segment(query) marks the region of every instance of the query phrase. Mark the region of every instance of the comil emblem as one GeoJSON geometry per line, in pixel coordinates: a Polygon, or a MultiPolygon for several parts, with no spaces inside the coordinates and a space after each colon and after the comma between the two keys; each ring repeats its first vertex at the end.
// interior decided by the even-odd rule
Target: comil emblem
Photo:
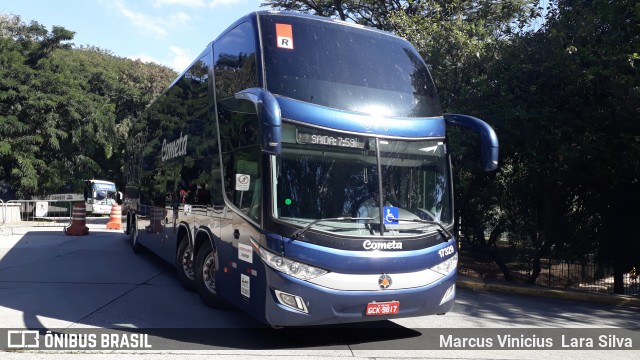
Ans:
{"type": "Polygon", "coordinates": [[[378,280],[378,284],[381,289],[386,289],[392,284],[392,280],[391,277],[386,274],[382,274],[378,280]]]}

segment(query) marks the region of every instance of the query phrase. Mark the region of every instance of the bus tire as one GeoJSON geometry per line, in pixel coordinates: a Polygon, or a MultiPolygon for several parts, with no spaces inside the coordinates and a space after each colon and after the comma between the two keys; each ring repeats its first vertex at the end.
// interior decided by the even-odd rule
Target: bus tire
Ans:
{"type": "Polygon", "coordinates": [[[212,247],[210,241],[205,241],[200,247],[197,253],[194,264],[195,283],[195,287],[202,301],[208,306],[214,308],[226,308],[225,303],[219,296],[217,292],[216,279],[216,267],[218,263],[217,253],[212,247]]]}
{"type": "Polygon", "coordinates": [[[130,235],[131,225],[131,215],[129,214],[127,214],[126,221],[126,225],[124,228],[124,232],[126,235],[130,235]]]}
{"type": "Polygon", "coordinates": [[[134,253],[139,254],[143,251],[142,245],[139,243],[138,238],[137,222],[134,214],[131,218],[128,218],[127,225],[127,232],[129,235],[129,239],[134,253]]]}
{"type": "Polygon", "coordinates": [[[188,235],[184,234],[180,239],[176,255],[176,262],[175,264],[177,272],[177,277],[184,288],[189,291],[195,291],[194,258],[192,261],[192,249],[189,245],[188,235]]]}

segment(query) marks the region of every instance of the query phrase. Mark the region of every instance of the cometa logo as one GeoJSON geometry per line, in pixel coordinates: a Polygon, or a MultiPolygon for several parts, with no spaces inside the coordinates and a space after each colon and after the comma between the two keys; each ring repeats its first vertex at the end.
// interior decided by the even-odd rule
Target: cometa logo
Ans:
{"type": "Polygon", "coordinates": [[[166,139],[163,140],[161,155],[162,162],[174,158],[181,156],[186,155],[187,151],[187,135],[182,136],[182,133],[180,133],[180,137],[176,140],[169,143],[168,144],[166,139]]]}
{"type": "Polygon", "coordinates": [[[402,250],[402,243],[400,242],[396,242],[395,240],[390,242],[386,242],[366,240],[365,242],[364,240],[363,246],[365,250],[402,250]]]}
{"type": "Polygon", "coordinates": [[[390,276],[386,274],[382,274],[378,280],[378,284],[381,290],[382,289],[387,289],[392,284],[392,280],[390,276]]]}

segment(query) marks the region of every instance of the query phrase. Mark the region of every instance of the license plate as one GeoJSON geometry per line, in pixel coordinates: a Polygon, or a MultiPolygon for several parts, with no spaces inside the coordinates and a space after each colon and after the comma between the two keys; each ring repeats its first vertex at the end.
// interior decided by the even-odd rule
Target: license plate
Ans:
{"type": "Polygon", "coordinates": [[[366,311],[366,315],[369,316],[390,315],[397,314],[399,310],[400,305],[400,301],[391,301],[389,302],[374,302],[367,304],[366,311]]]}

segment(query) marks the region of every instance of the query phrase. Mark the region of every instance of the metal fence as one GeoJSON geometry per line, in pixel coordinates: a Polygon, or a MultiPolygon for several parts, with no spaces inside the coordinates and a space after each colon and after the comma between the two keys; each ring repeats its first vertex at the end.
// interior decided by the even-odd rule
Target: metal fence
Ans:
{"type": "Polygon", "coordinates": [[[0,199],[0,226],[4,225],[6,216],[6,212],[4,200],[0,199]]]}
{"type": "MultiPolygon", "coordinates": [[[[545,256],[540,259],[540,272],[535,281],[535,285],[556,288],[605,293],[616,293],[629,295],[640,296],[640,250],[638,246],[640,238],[629,231],[612,232],[611,236],[615,236],[619,240],[607,242],[605,246],[608,250],[603,253],[596,254],[592,253],[582,256],[572,255],[569,260],[562,252],[551,250],[545,256]],[[616,289],[616,275],[618,284],[616,289]]],[[[514,281],[521,283],[527,283],[532,275],[533,267],[534,249],[526,248],[512,242],[499,242],[491,251],[503,261],[514,281]]],[[[505,280],[504,273],[497,265],[493,257],[473,251],[462,244],[460,252],[459,274],[463,275],[488,279],[505,280]]]]}
{"type": "Polygon", "coordinates": [[[12,228],[25,227],[61,227],[65,228],[70,227],[73,207],[73,202],[66,200],[12,200],[5,202],[0,199],[0,233],[6,234],[11,233],[12,228]]]}

